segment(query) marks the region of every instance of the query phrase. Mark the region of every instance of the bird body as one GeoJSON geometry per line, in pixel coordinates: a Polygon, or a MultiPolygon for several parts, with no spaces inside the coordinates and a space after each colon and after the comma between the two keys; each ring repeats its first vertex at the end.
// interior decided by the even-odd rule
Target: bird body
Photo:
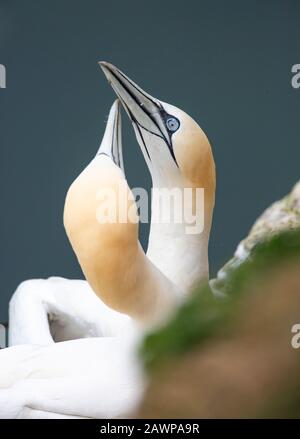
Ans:
{"type": "Polygon", "coordinates": [[[26,418],[47,417],[54,418],[61,417],[108,418],[128,415],[136,405],[142,392],[144,385],[135,352],[138,341],[136,334],[127,332],[125,336],[82,339],[68,341],[42,347],[29,345],[15,346],[1,351],[0,402],[0,418],[26,418]]]}

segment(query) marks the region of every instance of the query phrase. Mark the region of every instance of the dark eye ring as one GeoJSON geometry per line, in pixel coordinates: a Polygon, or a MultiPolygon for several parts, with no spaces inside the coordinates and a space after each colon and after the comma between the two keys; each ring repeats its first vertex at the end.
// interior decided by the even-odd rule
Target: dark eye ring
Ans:
{"type": "Polygon", "coordinates": [[[168,117],[166,121],[166,125],[169,131],[174,132],[179,128],[180,124],[178,120],[174,117],[168,117]]]}

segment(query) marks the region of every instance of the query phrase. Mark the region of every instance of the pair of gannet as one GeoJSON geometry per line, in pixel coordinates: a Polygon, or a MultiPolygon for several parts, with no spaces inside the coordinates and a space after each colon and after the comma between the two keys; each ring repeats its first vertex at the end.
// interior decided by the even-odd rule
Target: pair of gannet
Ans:
{"type": "MultiPolygon", "coordinates": [[[[60,301],[59,287],[55,296],[41,294],[36,302],[44,333],[50,339],[51,335],[47,319],[52,307],[59,320],[65,314],[62,326],[72,320],[71,330],[89,326],[91,317],[92,324],[99,325],[101,337],[71,340],[42,347],[29,345],[16,346],[0,351],[0,417],[50,417],[104,417],[127,416],[139,399],[145,384],[135,355],[136,344],[143,333],[140,329],[163,322],[185,294],[197,283],[208,279],[208,244],[215,194],[215,168],[209,141],[199,126],[186,114],[175,107],[161,102],[147,94],[115,67],[106,63],[100,63],[104,72],[129,116],[152,176],[153,187],[164,188],[191,189],[192,196],[190,202],[193,211],[204,216],[204,231],[196,234],[186,234],[186,224],[176,222],[152,224],[147,255],[143,252],[138,239],[138,217],[136,204],[122,172],[121,132],[118,102],[113,105],[99,152],[70,187],[65,202],[64,221],[67,234],[89,284],[100,300],[95,300],[86,284],[82,283],[72,304],[71,293],[60,301]],[[103,221],[96,215],[100,191],[108,189],[115,193],[115,206],[118,210],[124,196],[128,202],[127,221],[103,221]],[[197,188],[204,188],[204,212],[196,212],[197,188]],[[81,311],[85,301],[85,289],[88,306],[81,311]],[[75,310],[73,320],[68,306],[75,310]],[[120,185],[124,190],[121,196],[118,189],[120,185]],[[105,329],[101,332],[101,318],[105,329]],[[114,327],[109,335],[108,327],[114,327]],[[139,322],[138,327],[130,322],[139,322]],[[99,320],[95,315],[99,310],[99,320]]],[[[71,281],[54,279],[47,282],[59,282],[71,292],[71,281]]],[[[154,194],[152,205],[158,205],[154,194]]],[[[11,307],[18,308],[16,299],[11,307]]],[[[23,293],[18,300],[25,300],[23,293]]]]}
{"type": "MultiPolygon", "coordinates": [[[[147,94],[116,68],[108,64],[102,63],[102,68],[114,88],[131,119],[140,145],[151,174],[154,188],[168,188],[203,187],[205,191],[205,212],[204,231],[195,235],[186,234],[186,223],[174,223],[175,212],[170,222],[166,223],[161,222],[151,223],[147,256],[150,261],[183,292],[188,292],[195,284],[208,279],[208,258],[207,249],[214,201],[215,181],[214,164],[209,144],[205,135],[192,119],[180,110],[168,104],[162,103],[147,94]]],[[[40,279],[24,282],[19,286],[10,303],[10,330],[9,335],[10,345],[29,343],[45,344],[77,338],[95,336],[113,336],[122,333],[131,324],[127,316],[114,311],[97,298],[86,281],[51,278],[46,280],[40,279]]],[[[119,166],[123,170],[120,117],[117,124],[119,135],[113,139],[114,143],[113,150],[119,166]]],[[[113,111],[108,122],[102,145],[102,150],[109,149],[108,140],[111,136],[116,118],[113,111]]],[[[160,191],[153,191],[152,212],[159,204],[160,191]]],[[[107,258],[110,246],[105,244],[102,258],[107,258]]],[[[117,289],[122,282],[115,272],[117,289]]],[[[128,260],[123,246],[122,247],[123,260],[128,260]]],[[[172,206],[164,205],[162,209],[176,209],[172,206]]],[[[146,304],[147,312],[151,315],[151,307],[146,304]]],[[[140,277],[144,286],[146,280],[140,277]]],[[[74,212],[74,217],[78,218],[78,213],[74,212]]],[[[124,312],[128,310],[117,308],[124,312]]]]}

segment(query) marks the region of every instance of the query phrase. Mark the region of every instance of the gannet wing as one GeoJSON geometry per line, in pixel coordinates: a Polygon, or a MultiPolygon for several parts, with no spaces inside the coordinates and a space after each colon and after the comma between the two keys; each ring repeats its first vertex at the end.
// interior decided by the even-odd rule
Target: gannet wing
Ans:
{"type": "Polygon", "coordinates": [[[126,415],[133,409],[139,398],[143,389],[143,382],[135,352],[137,341],[136,336],[95,338],[69,341],[42,347],[18,346],[6,349],[0,352],[1,375],[0,384],[0,418],[17,418],[41,416],[46,411],[49,417],[67,416],[98,418],[107,418],[126,415]]]}
{"type": "Polygon", "coordinates": [[[9,308],[9,346],[25,344],[47,345],[59,341],[90,337],[102,337],[118,335],[123,332],[125,328],[131,324],[130,318],[107,307],[94,293],[86,281],[78,280],[73,280],[57,277],[52,277],[48,279],[36,279],[23,282],[12,296],[9,308]]]}

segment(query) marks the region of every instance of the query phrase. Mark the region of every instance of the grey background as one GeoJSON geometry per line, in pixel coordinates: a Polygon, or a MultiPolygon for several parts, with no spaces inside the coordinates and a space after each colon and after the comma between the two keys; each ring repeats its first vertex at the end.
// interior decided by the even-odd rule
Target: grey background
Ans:
{"type": "MultiPolygon", "coordinates": [[[[101,138],[113,94],[97,65],[97,60],[108,60],[117,65],[153,95],[182,108],[198,121],[211,140],[217,165],[218,188],[210,250],[212,274],[231,255],[238,241],[244,236],[259,213],[273,201],[285,194],[300,176],[299,119],[300,90],[291,88],[291,66],[300,62],[299,39],[300,1],[254,1],[178,0],[76,1],[72,0],[26,1],[0,0],[0,62],[7,66],[7,90],[0,89],[0,193],[1,206],[0,227],[1,286],[0,293],[0,320],[6,320],[8,300],[16,287],[23,279],[56,275],[74,278],[82,276],[63,229],[62,216],[65,193],[69,185],[94,154],[101,138]]],[[[150,179],[129,124],[124,122],[125,164],[130,185],[150,187],[150,179]]],[[[144,247],[147,241],[147,227],[141,227],[141,237],[144,247]]]]}

